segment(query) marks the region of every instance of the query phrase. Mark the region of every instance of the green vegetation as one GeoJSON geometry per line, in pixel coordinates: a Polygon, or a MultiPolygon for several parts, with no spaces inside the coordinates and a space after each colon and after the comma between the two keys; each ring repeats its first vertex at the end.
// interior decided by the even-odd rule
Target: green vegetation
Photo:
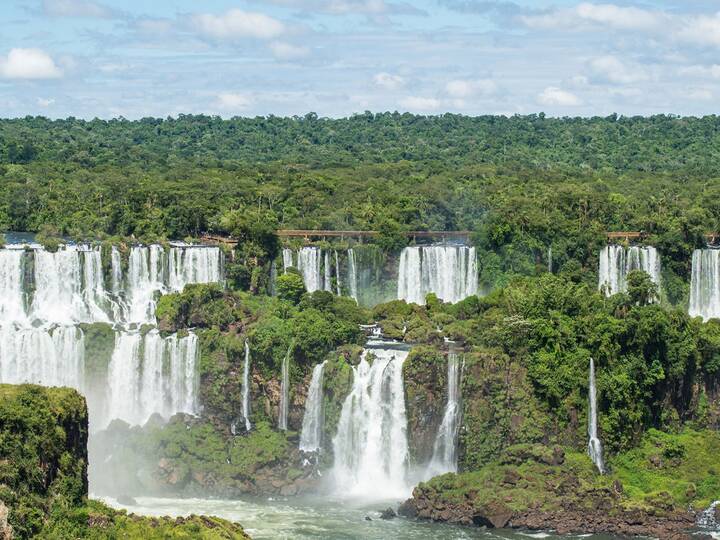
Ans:
{"type": "Polygon", "coordinates": [[[193,516],[186,518],[144,518],[113,510],[98,502],[87,500],[87,451],[88,419],[85,401],[76,391],[65,388],[47,388],[31,385],[13,386],[0,384],[0,475],[2,479],[0,490],[0,505],[9,510],[7,523],[0,521],[0,533],[5,537],[54,539],[58,538],[97,539],[113,538],[144,539],[174,539],[201,538],[206,540],[247,539],[240,526],[215,518],[193,516]]]}
{"type": "Polygon", "coordinates": [[[376,230],[382,234],[375,240],[383,249],[396,250],[408,241],[400,234],[407,230],[472,230],[479,250],[482,290],[506,284],[516,275],[535,275],[547,269],[551,247],[553,270],[575,271],[578,278],[591,283],[606,230],[643,230],[663,254],[665,297],[674,304],[686,300],[690,252],[703,243],[702,233],[720,229],[717,146],[719,119],[713,116],[698,119],[663,116],[636,118],[549,119],[542,115],[472,118],[449,114],[436,117],[368,113],[334,121],[317,117],[233,119],[194,116],[166,119],[91,121],[32,118],[0,121],[0,229],[39,231],[50,241],[61,233],[84,239],[111,236],[147,239],[183,238],[211,231],[240,238],[235,260],[228,265],[228,281],[236,288],[258,292],[266,289],[270,262],[280,247],[272,231],[277,228],[376,230]]]}
{"type": "Polygon", "coordinates": [[[470,472],[457,475],[449,474],[437,477],[417,488],[423,497],[449,504],[470,504],[475,508],[504,507],[516,512],[529,510],[556,511],[564,507],[591,512],[599,507],[611,514],[640,508],[658,516],[682,511],[689,507],[702,511],[715,500],[720,489],[716,458],[720,443],[718,432],[689,430],[673,435],[651,430],[643,439],[639,447],[614,457],[609,463],[609,474],[598,476],[588,456],[583,453],[537,445],[519,445],[508,447],[501,458],[470,472]]]}

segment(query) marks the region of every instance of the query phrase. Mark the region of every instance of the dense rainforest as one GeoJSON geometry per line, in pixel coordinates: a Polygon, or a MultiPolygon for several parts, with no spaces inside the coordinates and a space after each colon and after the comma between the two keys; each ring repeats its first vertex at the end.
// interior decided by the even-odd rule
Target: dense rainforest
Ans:
{"type": "Polygon", "coordinates": [[[0,227],[6,230],[42,231],[82,238],[116,236],[146,239],[196,237],[207,231],[260,238],[260,255],[275,255],[264,234],[276,228],[375,230],[386,247],[399,247],[405,241],[402,230],[471,230],[481,254],[481,283],[486,289],[506,283],[515,274],[534,274],[539,267],[593,268],[606,231],[641,230],[665,253],[667,297],[677,303],[686,293],[682,284],[688,277],[690,252],[704,242],[703,233],[720,229],[720,118],[640,117],[572,118],[554,119],[539,115],[507,117],[421,116],[393,113],[365,113],[345,119],[322,119],[313,114],[290,118],[269,117],[222,119],[215,117],[182,115],[176,119],[50,120],[40,117],[0,121],[0,227]]]}

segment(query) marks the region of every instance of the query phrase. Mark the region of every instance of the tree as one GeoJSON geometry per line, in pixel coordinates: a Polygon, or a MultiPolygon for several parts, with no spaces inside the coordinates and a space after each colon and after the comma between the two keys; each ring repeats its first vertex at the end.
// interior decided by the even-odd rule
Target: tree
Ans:
{"type": "Polygon", "coordinates": [[[299,303],[303,295],[306,291],[302,276],[294,272],[287,272],[277,278],[276,285],[277,296],[282,299],[291,301],[295,304],[299,303]]]}
{"type": "Polygon", "coordinates": [[[658,287],[651,279],[649,275],[645,272],[640,270],[634,270],[629,273],[627,277],[627,293],[632,304],[641,306],[646,305],[658,299],[658,287]]]}

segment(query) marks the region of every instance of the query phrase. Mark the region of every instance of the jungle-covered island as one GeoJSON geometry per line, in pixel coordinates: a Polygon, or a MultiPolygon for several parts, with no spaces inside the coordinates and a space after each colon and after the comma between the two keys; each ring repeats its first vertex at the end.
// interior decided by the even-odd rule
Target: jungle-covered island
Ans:
{"type": "Polygon", "coordinates": [[[720,136],[720,117],[594,117],[420,115],[370,112],[341,119],[307,116],[238,118],[186,115],[166,119],[52,120],[37,116],[0,122],[0,293],[0,538],[36,538],[488,538],[491,530],[510,538],[541,531],[560,536],[707,538],[718,534],[720,517],[720,136]]]}

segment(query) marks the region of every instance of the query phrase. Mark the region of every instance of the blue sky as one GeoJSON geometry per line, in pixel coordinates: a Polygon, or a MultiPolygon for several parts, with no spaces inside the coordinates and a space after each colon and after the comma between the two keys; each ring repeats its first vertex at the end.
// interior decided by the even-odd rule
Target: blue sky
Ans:
{"type": "Polygon", "coordinates": [[[0,28],[0,117],[14,117],[37,114],[52,117],[139,117],[200,113],[234,116],[317,114],[336,117],[358,112],[395,110],[431,114],[450,111],[467,114],[523,114],[543,111],[553,116],[672,113],[686,115],[716,114],[720,90],[720,0],[591,1],[561,0],[176,0],[0,0],[4,11],[0,28]]]}

